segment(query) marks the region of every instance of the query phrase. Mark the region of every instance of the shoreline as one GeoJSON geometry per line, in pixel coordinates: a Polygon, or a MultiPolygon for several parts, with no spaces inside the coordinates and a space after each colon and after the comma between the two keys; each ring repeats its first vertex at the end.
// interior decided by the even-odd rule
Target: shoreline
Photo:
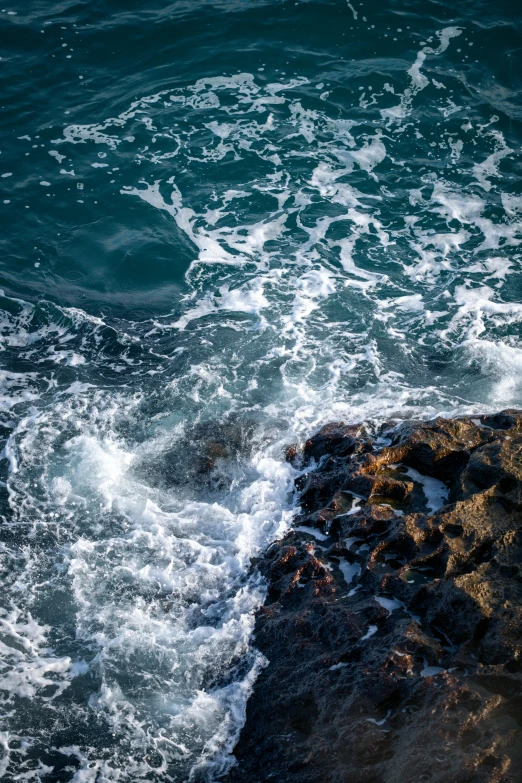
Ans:
{"type": "Polygon", "coordinates": [[[270,662],[260,674],[247,705],[247,718],[234,752],[238,762],[225,779],[229,783],[259,783],[270,780],[299,783],[401,783],[405,780],[474,783],[519,781],[522,741],[522,461],[522,411],[509,410],[493,415],[405,422],[380,432],[375,440],[360,427],[335,423],[325,426],[302,446],[288,449],[287,460],[310,470],[297,480],[301,509],[292,528],[281,540],[273,542],[256,564],[268,583],[267,600],[256,616],[254,644],[270,662]]]}

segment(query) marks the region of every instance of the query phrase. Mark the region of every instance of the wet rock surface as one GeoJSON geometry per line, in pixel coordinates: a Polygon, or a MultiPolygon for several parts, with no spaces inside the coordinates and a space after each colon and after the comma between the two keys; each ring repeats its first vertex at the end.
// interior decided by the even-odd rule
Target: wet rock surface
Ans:
{"type": "Polygon", "coordinates": [[[186,486],[200,489],[221,491],[231,484],[234,464],[251,452],[254,443],[259,443],[259,439],[263,437],[256,428],[255,421],[238,420],[232,416],[225,422],[205,421],[187,426],[182,437],[171,446],[139,464],[139,472],[147,477],[148,482],[153,486],[159,486],[164,488],[175,487],[181,492],[186,486]]]}
{"type": "Polygon", "coordinates": [[[522,781],[522,411],[506,411],[493,416],[406,423],[370,436],[363,429],[338,423],[326,426],[302,447],[289,448],[287,458],[305,471],[297,481],[302,505],[293,530],[270,547],[258,564],[268,583],[268,598],[256,620],[256,643],[269,662],[258,679],[247,709],[247,720],[234,753],[239,763],[228,776],[227,783],[398,783],[428,781],[444,783],[522,781]]]}

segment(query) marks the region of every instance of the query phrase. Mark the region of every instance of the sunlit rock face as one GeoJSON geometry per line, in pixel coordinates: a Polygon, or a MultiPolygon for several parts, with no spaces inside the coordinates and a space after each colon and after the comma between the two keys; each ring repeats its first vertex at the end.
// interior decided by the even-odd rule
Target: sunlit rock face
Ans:
{"type": "Polygon", "coordinates": [[[267,603],[257,616],[255,640],[270,662],[259,678],[247,710],[246,724],[235,752],[239,763],[228,779],[232,782],[280,780],[304,783],[399,783],[403,781],[517,781],[520,773],[522,705],[522,411],[508,410],[496,415],[403,424],[371,434],[361,428],[339,424],[327,425],[303,445],[289,450],[288,458],[305,470],[300,479],[302,505],[293,530],[270,547],[258,565],[270,584],[267,603]]]}

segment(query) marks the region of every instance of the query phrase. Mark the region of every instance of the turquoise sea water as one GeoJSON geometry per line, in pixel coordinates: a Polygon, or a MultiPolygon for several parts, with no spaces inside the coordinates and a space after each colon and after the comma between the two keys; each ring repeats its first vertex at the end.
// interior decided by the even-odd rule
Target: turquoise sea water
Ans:
{"type": "Polygon", "coordinates": [[[1,100],[0,211],[2,222],[0,360],[1,470],[0,717],[1,772],[8,781],[212,781],[226,771],[261,660],[251,642],[254,612],[263,598],[263,584],[249,572],[250,559],[291,523],[293,470],[282,459],[282,448],[328,420],[362,421],[469,412],[522,404],[521,146],[522,136],[522,14],[514,0],[489,1],[203,0],[140,3],[19,1],[0,9],[1,100]],[[198,467],[208,439],[221,443],[213,479],[198,467]]]}

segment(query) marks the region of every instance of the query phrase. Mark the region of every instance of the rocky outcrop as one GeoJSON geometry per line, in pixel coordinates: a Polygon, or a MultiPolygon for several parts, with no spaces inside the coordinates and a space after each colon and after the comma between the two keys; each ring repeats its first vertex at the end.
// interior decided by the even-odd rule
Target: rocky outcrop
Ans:
{"type": "Polygon", "coordinates": [[[522,411],[506,411],[493,416],[407,423],[371,436],[361,428],[337,423],[323,428],[302,447],[289,448],[287,458],[304,470],[298,481],[302,507],[293,530],[270,547],[258,564],[268,583],[268,599],[256,619],[255,641],[270,662],[259,677],[247,709],[247,719],[235,752],[238,763],[228,777],[229,783],[421,783],[469,783],[522,781],[522,411]]]}

